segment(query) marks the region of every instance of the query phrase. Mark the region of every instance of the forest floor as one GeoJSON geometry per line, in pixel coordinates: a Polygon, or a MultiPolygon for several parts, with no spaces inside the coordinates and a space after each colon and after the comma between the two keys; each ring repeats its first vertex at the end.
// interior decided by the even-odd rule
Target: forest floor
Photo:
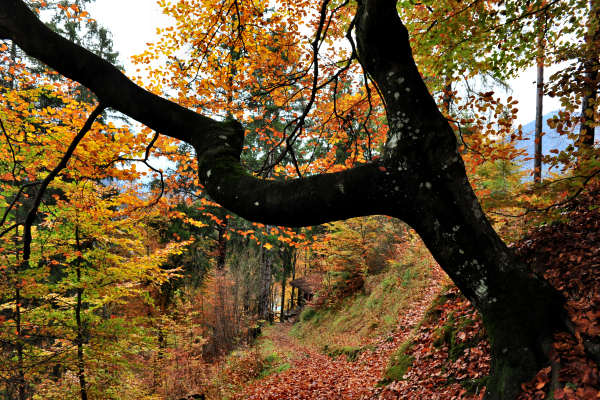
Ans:
{"type": "Polygon", "coordinates": [[[374,338],[362,346],[358,354],[333,357],[310,345],[306,345],[290,334],[291,323],[277,324],[267,330],[261,339],[272,341],[279,352],[289,359],[291,368],[250,384],[238,398],[251,399],[360,399],[371,398],[378,391],[377,384],[382,378],[392,353],[408,339],[432,302],[438,295],[444,283],[448,282],[444,273],[436,266],[428,286],[423,290],[419,291],[420,295],[413,298],[410,304],[399,317],[398,327],[393,333],[374,338]]]}
{"type": "MultiPolygon", "coordinates": [[[[448,281],[442,270],[435,266],[429,284],[399,312],[397,328],[390,334],[376,337],[360,347],[360,351],[343,355],[331,354],[306,340],[301,340],[290,333],[291,324],[277,324],[267,329],[260,341],[267,342],[283,356],[289,368],[250,383],[234,398],[241,399],[440,399],[482,399],[485,393],[485,385],[490,366],[490,352],[482,322],[474,308],[448,281]]],[[[600,206],[600,188],[582,196],[562,212],[562,220],[536,228],[524,239],[513,245],[514,251],[565,296],[572,332],[556,333],[553,345],[553,369],[549,366],[543,369],[529,382],[523,384],[519,400],[543,399],[600,400],[599,366],[585,352],[586,344],[597,342],[600,335],[600,206]]]]}

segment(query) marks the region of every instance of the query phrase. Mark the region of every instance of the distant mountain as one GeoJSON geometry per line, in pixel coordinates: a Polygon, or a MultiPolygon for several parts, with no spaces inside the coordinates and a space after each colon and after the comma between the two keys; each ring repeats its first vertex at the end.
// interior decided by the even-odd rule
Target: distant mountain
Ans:
{"type": "MultiPolygon", "coordinates": [[[[549,127],[547,123],[547,120],[559,114],[557,110],[548,113],[543,116],[543,129],[544,135],[542,138],[542,150],[544,155],[550,155],[550,149],[556,149],[560,151],[565,150],[568,145],[574,143],[564,135],[560,135],[556,130],[549,127]]],[[[528,140],[519,141],[516,145],[517,148],[526,150],[527,156],[525,157],[533,157],[535,153],[534,147],[535,145],[534,138],[535,124],[535,120],[523,125],[522,129],[523,133],[523,138],[528,140]]],[[[523,169],[533,169],[534,160],[526,160],[523,165],[523,169]]],[[[598,139],[600,135],[600,130],[597,126],[596,131],[596,139],[598,139]]],[[[548,172],[547,166],[543,167],[543,174],[548,172]]],[[[579,126],[576,126],[574,132],[579,133],[579,126]]]]}

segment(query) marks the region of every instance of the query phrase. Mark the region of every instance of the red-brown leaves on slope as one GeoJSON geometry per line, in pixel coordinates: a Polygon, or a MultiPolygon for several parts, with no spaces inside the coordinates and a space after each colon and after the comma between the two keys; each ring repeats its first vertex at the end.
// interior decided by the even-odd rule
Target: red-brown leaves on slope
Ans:
{"type": "MultiPolygon", "coordinates": [[[[542,369],[532,381],[522,385],[523,391],[519,399],[547,399],[553,389],[555,399],[600,399],[598,368],[584,353],[583,339],[597,340],[600,330],[600,234],[600,190],[596,189],[581,198],[564,215],[566,221],[540,228],[515,246],[518,254],[538,272],[543,274],[549,282],[564,294],[567,300],[566,309],[576,329],[576,336],[566,333],[556,334],[553,346],[554,372],[550,366],[542,369]]],[[[452,349],[446,345],[436,348],[434,342],[439,340],[439,330],[448,323],[451,314],[455,322],[468,315],[475,323],[458,330],[454,338],[459,342],[474,341],[483,331],[480,321],[471,305],[459,295],[436,308],[440,320],[423,324],[415,335],[411,352],[414,361],[404,380],[389,384],[375,399],[413,399],[417,398],[438,399],[479,398],[476,385],[468,385],[489,372],[489,349],[486,341],[481,341],[474,347],[468,348],[453,363],[450,356],[452,349]]]]}
{"type": "Polygon", "coordinates": [[[484,389],[483,381],[489,372],[490,359],[488,343],[484,338],[482,323],[477,313],[467,300],[459,294],[457,288],[451,288],[443,297],[446,301],[430,309],[424,322],[414,335],[410,352],[414,360],[404,379],[385,386],[374,399],[479,399],[484,389]]]}
{"type": "Polygon", "coordinates": [[[600,398],[600,393],[598,389],[598,372],[594,363],[585,356],[583,348],[573,336],[567,333],[560,333],[555,335],[554,350],[556,351],[555,364],[540,370],[533,380],[522,385],[523,391],[518,400],[541,399],[549,399],[549,393],[553,391],[555,400],[590,400],[600,398]],[[557,374],[554,383],[552,377],[552,373],[557,374]]]}
{"type": "Polygon", "coordinates": [[[600,399],[600,389],[597,365],[585,355],[584,341],[597,341],[600,334],[600,208],[600,188],[594,186],[588,194],[583,195],[563,214],[565,222],[552,224],[539,228],[530,234],[528,238],[515,245],[516,252],[565,296],[568,316],[574,326],[575,336],[565,333],[556,334],[554,345],[555,354],[555,379],[552,383],[552,368],[548,367],[541,370],[534,379],[523,386],[522,399],[542,399],[547,398],[552,386],[555,386],[554,399],[600,399]]]}

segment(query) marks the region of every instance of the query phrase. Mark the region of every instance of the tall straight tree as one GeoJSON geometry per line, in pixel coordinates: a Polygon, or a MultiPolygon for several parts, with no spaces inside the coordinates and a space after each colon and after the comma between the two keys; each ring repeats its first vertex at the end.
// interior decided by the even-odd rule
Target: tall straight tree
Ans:
{"type": "Polygon", "coordinates": [[[581,116],[581,123],[579,137],[579,144],[580,150],[589,151],[594,144],[596,124],[596,115],[598,96],[598,86],[600,83],[600,59],[599,55],[600,51],[600,0],[589,0],[589,15],[587,23],[587,34],[585,38],[583,64],[583,94],[581,116]]]}
{"type": "Polygon", "coordinates": [[[534,154],[534,182],[538,183],[541,182],[542,170],[542,164],[543,144],[542,140],[543,118],[544,79],[545,41],[545,31],[546,27],[545,20],[545,16],[542,16],[539,21],[538,26],[537,51],[537,56],[536,60],[537,68],[536,93],[535,129],[534,134],[535,149],[534,154]]]}
{"type": "MultiPolygon", "coordinates": [[[[413,59],[408,32],[398,15],[395,0],[361,0],[353,10],[348,37],[355,37],[358,61],[375,83],[384,103],[389,131],[380,158],[339,172],[314,175],[292,180],[276,181],[258,178],[245,171],[239,163],[244,141],[244,127],[234,120],[220,121],[201,115],[140,88],[108,62],[54,33],[38,20],[21,0],[4,0],[0,5],[0,38],[13,40],[27,53],[87,87],[104,103],[168,136],[190,143],[196,150],[199,179],[213,199],[232,211],[248,219],[274,225],[304,226],[357,216],[383,214],[402,219],[416,230],[441,266],[464,294],[480,311],[490,340],[492,355],[492,374],[488,383],[487,399],[513,399],[518,395],[520,384],[548,362],[553,333],[563,325],[563,298],[526,265],[516,259],[494,230],[485,215],[469,183],[453,130],[430,94],[413,59]]],[[[339,6],[326,0],[319,7],[312,71],[315,82],[313,93],[319,89],[319,51],[326,48],[320,45],[330,9],[339,6]]]]}

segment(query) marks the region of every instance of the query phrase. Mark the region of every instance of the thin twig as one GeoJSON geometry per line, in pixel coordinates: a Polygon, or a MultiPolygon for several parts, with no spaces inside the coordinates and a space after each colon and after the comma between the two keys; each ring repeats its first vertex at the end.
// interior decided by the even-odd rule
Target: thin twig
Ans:
{"type": "Polygon", "coordinates": [[[526,209],[526,211],[520,214],[507,214],[499,212],[493,211],[488,211],[489,213],[502,216],[514,218],[522,217],[527,215],[531,213],[540,213],[550,211],[551,209],[560,207],[569,203],[576,199],[583,191],[586,187],[587,183],[597,175],[600,175],[600,168],[591,174],[587,176],[583,182],[581,186],[573,195],[562,201],[557,203],[552,204],[544,208],[540,208],[526,209]]]}
{"type": "Polygon", "coordinates": [[[156,173],[160,176],[161,190],[159,195],[153,200],[147,204],[141,207],[135,207],[136,209],[140,208],[151,207],[157,204],[163,196],[165,191],[164,175],[162,171],[154,167],[148,162],[150,155],[151,149],[155,144],[159,136],[159,132],[155,132],[154,136],[146,147],[144,159],[129,158],[121,157],[112,160],[106,164],[101,167],[105,168],[115,163],[120,162],[140,162],[144,164],[151,170],[156,173]]]}
{"type": "Polygon", "coordinates": [[[1,118],[0,119],[0,127],[7,141],[11,154],[13,162],[12,170],[11,173],[15,181],[17,180],[15,175],[16,167],[18,163],[15,152],[12,145],[11,140],[8,134],[3,122],[1,118]]]}
{"type": "Polygon", "coordinates": [[[14,198],[7,208],[6,208],[2,218],[0,221],[0,226],[4,225],[11,210],[16,204],[18,200],[23,192],[25,188],[38,185],[41,184],[41,181],[38,181],[34,182],[28,183],[21,185],[21,186],[18,191],[14,198]]]}

